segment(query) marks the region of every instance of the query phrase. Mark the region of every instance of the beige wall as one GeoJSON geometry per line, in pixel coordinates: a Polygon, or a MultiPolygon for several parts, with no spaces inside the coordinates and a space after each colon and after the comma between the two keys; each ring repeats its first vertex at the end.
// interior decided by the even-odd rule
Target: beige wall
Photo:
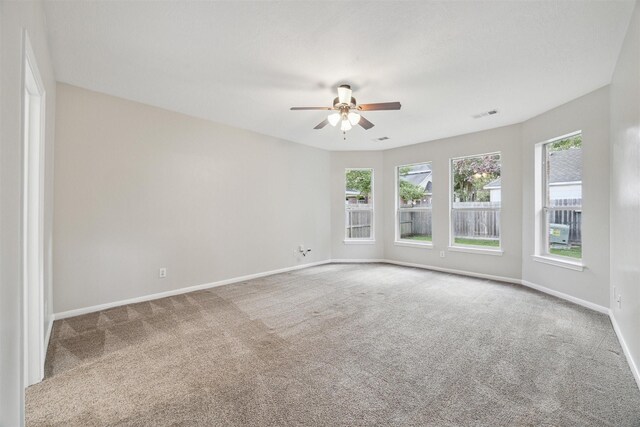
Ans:
{"type": "Polygon", "coordinates": [[[44,277],[47,327],[52,308],[51,299],[51,253],[53,186],[53,153],[56,88],[47,42],[43,10],[40,1],[17,2],[0,2],[0,144],[0,352],[0,426],[18,426],[23,422],[24,389],[21,376],[22,364],[22,271],[21,234],[23,169],[22,164],[22,112],[23,34],[26,29],[33,48],[46,93],[45,169],[44,186],[45,210],[44,225],[45,264],[44,277]]]}
{"type": "Polygon", "coordinates": [[[384,216],[384,254],[386,259],[435,267],[502,277],[509,279],[520,279],[521,261],[521,212],[520,125],[514,125],[486,131],[449,138],[384,151],[384,195],[387,202],[382,208],[384,216]],[[501,227],[502,247],[504,251],[502,256],[449,251],[449,164],[451,158],[463,156],[488,153],[497,151],[501,152],[502,194],[501,227]],[[432,161],[433,176],[433,249],[395,245],[395,168],[400,165],[432,161]],[[440,251],[445,251],[445,258],[440,257],[440,251]]]}
{"type": "Polygon", "coordinates": [[[383,222],[385,202],[383,164],[383,152],[379,151],[373,152],[355,152],[342,151],[331,153],[331,184],[332,258],[336,260],[367,260],[383,258],[384,244],[383,222]],[[372,168],[374,172],[374,232],[375,242],[345,242],[345,172],[347,168],[372,168]]]}
{"type": "Polygon", "coordinates": [[[55,310],[61,312],[296,265],[292,252],[300,242],[314,249],[305,262],[325,260],[369,260],[384,259],[528,282],[608,308],[609,245],[608,182],[608,88],[603,88],[521,124],[384,151],[368,152],[326,152],[64,85],[59,85],[56,180],[55,310]],[[581,272],[534,262],[534,168],[533,149],[536,143],[576,130],[584,131],[584,260],[588,268],[581,272]],[[448,250],[449,194],[449,162],[452,157],[501,151],[503,176],[501,226],[503,255],[499,256],[448,250]],[[395,245],[395,166],[431,160],[434,170],[433,249],[395,245]],[[374,244],[349,244],[344,242],[344,169],[362,167],[374,168],[375,240],[374,244]],[[159,267],[168,267],[169,277],[161,280],[156,277],[159,267]],[[254,248],[267,249],[264,256],[254,248]],[[259,215],[259,226],[252,215],[259,215]]]}
{"type": "Polygon", "coordinates": [[[527,282],[607,308],[609,303],[609,89],[605,87],[520,124],[378,152],[332,152],[332,258],[337,259],[382,259],[527,282]],[[536,235],[534,230],[535,212],[534,148],[536,144],[581,129],[584,143],[583,154],[583,258],[586,268],[581,271],[535,262],[533,258],[536,235]],[[502,256],[449,251],[449,164],[450,158],[499,151],[502,155],[502,209],[501,214],[502,256]],[[433,199],[433,248],[403,246],[395,244],[395,168],[399,165],[432,161],[434,194],[433,199]],[[343,244],[344,226],[342,193],[344,185],[344,171],[345,167],[371,167],[375,169],[376,191],[376,245],[347,245],[343,244]]]}
{"type": "Polygon", "coordinates": [[[56,313],[128,299],[311,262],[331,259],[329,206],[330,156],[328,152],[62,84],[58,84],[56,144],[54,267],[54,304],[56,313]],[[294,256],[293,251],[301,243],[313,250],[308,257],[294,256]],[[161,280],[157,274],[160,267],[168,268],[168,276],[161,280]]]}
{"type": "Polygon", "coordinates": [[[604,307],[609,307],[609,129],[609,88],[605,87],[584,96],[524,122],[522,126],[522,153],[521,172],[523,176],[522,243],[522,279],[555,291],[561,292],[604,307]],[[583,205],[582,226],[583,262],[587,267],[582,271],[576,271],[561,267],[535,262],[533,258],[535,238],[534,193],[535,184],[534,171],[534,148],[536,144],[580,129],[583,133],[583,205]]]}
{"type": "Polygon", "coordinates": [[[621,299],[621,307],[612,299],[612,312],[622,334],[628,350],[635,366],[636,379],[640,385],[638,370],[640,366],[640,3],[636,3],[629,29],[615,69],[611,86],[611,227],[611,272],[612,298],[614,286],[621,299]]]}

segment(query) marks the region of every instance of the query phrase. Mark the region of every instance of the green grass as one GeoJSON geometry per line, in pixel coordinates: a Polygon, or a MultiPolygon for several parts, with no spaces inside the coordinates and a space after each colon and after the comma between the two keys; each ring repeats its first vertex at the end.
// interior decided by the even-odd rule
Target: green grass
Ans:
{"type": "Polygon", "coordinates": [[[555,255],[580,259],[582,258],[582,251],[581,246],[575,246],[566,249],[556,248],[550,248],[549,253],[555,255]]]}
{"type": "Polygon", "coordinates": [[[413,235],[415,236],[411,236],[401,237],[401,240],[424,241],[428,241],[431,242],[432,240],[432,236],[420,235],[413,235]]]}
{"type": "Polygon", "coordinates": [[[478,246],[495,247],[499,247],[500,243],[499,240],[482,239],[478,239],[462,238],[457,237],[453,240],[455,244],[465,245],[478,246]]]}

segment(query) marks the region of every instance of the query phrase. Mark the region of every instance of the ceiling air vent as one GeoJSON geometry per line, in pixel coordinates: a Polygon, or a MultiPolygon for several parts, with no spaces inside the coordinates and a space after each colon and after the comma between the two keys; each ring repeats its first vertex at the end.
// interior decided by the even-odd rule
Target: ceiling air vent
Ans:
{"type": "Polygon", "coordinates": [[[375,142],[384,141],[390,139],[389,137],[385,136],[384,137],[374,138],[373,141],[375,142]]]}
{"type": "Polygon", "coordinates": [[[472,117],[476,119],[488,116],[497,114],[499,112],[495,109],[494,109],[474,115],[472,117]]]}

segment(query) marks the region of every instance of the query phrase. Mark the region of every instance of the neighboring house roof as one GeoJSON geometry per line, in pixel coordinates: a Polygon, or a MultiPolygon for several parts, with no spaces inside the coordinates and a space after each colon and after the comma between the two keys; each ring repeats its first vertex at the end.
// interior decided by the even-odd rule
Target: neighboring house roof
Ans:
{"type": "Polygon", "coordinates": [[[550,172],[549,183],[552,184],[582,181],[582,149],[568,149],[566,150],[552,152],[549,154],[550,172]]]}
{"type": "Polygon", "coordinates": [[[501,188],[501,178],[497,178],[496,180],[490,182],[482,188],[485,189],[489,190],[492,189],[497,189],[501,188]]]}
{"type": "Polygon", "coordinates": [[[412,169],[406,174],[402,176],[402,179],[414,185],[424,188],[427,193],[431,193],[432,189],[432,171],[430,165],[426,164],[417,165],[411,166],[412,169]]]}
{"type": "MultiPolygon", "coordinates": [[[[559,184],[577,182],[582,181],[582,150],[574,148],[560,151],[550,152],[549,157],[550,169],[549,184],[559,184]]],[[[501,188],[501,177],[482,187],[488,190],[501,188]]]]}

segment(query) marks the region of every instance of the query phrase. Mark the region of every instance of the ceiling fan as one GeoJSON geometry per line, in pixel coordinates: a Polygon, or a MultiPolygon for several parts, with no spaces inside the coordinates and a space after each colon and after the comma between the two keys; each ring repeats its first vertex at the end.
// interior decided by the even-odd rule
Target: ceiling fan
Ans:
{"type": "Polygon", "coordinates": [[[356,111],[400,110],[401,106],[400,102],[390,102],[366,104],[357,104],[356,99],[352,96],[352,91],[349,85],[343,84],[338,87],[338,96],[334,99],[332,107],[291,107],[291,110],[327,110],[336,112],[330,114],[327,118],[313,128],[316,129],[321,129],[330,124],[335,127],[341,121],[340,129],[344,132],[349,131],[354,125],[359,125],[366,130],[371,128],[375,125],[356,111]]]}

